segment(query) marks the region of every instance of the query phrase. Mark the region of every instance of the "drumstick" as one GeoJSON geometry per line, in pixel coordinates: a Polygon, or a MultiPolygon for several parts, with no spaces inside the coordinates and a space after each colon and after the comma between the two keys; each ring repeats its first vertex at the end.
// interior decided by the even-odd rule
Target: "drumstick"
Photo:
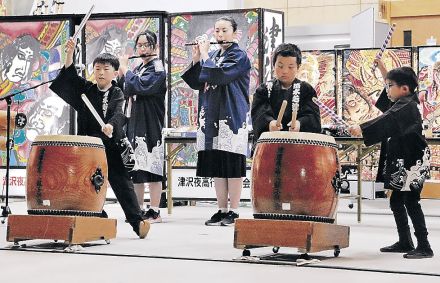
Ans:
{"type": "Polygon", "coordinates": [[[318,105],[321,109],[333,119],[336,123],[341,124],[347,127],[349,127],[349,124],[345,121],[340,118],[336,113],[323,103],[319,101],[316,97],[313,97],[312,99],[314,103],[318,105]]]}
{"type": "Polygon", "coordinates": [[[276,121],[276,125],[277,127],[281,127],[281,123],[287,104],[287,100],[283,100],[278,116],[276,121]]]}
{"type": "Polygon", "coordinates": [[[297,110],[298,109],[293,109],[292,114],[292,119],[290,125],[290,129],[294,129],[296,124],[297,110]]]}
{"type": "Polygon", "coordinates": [[[76,40],[79,35],[81,31],[84,27],[89,18],[90,17],[95,6],[93,5],[92,5],[89,11],[85,16],[81,22],[77,30],[73,36],[73,40],[76,40]]]}
{"type": "MultiPolygon", "coordinates": [[[[382,46],[380,50],[376,55],[376,59],[381,59],[386,48],[391,38],[394,31],[395,31],[396,25],[397,24],[393,23],[390,28],[382,46]]],[[[372,72],[374,73],[375,69],[377,66],[377,65],[375,62],[372,68],[372,72]]]]}
{"type": "MultiPolygon", "coordinates": [[[[85,94],[82,94],[81,97],[84,102],[90,111],[102,128],[106,125],[95,109],[85,94]]],[[[112,134],[111,134],[107,136],[110,138],[112,138],[112,134]]]]}

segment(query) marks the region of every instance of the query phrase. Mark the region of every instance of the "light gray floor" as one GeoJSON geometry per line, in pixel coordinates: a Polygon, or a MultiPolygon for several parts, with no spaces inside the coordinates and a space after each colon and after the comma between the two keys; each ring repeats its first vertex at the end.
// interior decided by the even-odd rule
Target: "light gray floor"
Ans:
{"type": "MultiPolygon", "coordinates": [[[[279,265],[269,264],[257,264],[235,260],[241,257],[241,250],[233,248],[233,227],[207,227],[202,224],[216,209],[215,204],[201,203],[194,207],[176,207],[171,215],[166,215],[166,210],[162,209],[164,223],[154,224],[147,238],[143,240],[137,239],[130,226],[124,222],[123,214],[118,204],[105,205],[109,216],[118,220],[118,235],[108,246],[102,240],[85,246],[78,253],[63,253],[63,244],[40,240],[26,241],[27,248],[12,251],[12,243],[6,242],[6,224],[0,224],[0,282],[45,282],[128,282],[158,280],[162,282],[235,282],[243,281],[252,282],[272,282],[276,280],[287,280],[295,282],[299,279],[314,282],[321,280],[328,282],[370,282],[375,279],[379,282],[412,282],[420,279],[424,282],[440,282],[440,200],[423,200],[422,205],[427,216],[427,225],[430,233],[429,238],[436,256],[432,259],[414,260],[403,259],[401,254],[383,254],[378,251],[380,247],[394,242],[397,238],[393,220],[387,200],[380,199],[372,201],[363,201],[363,211],[361,224],[357,222],[356,207],[352,210],[347,207],[348,200],[341,200],[339,205],[338,224],[351,226],[350,247],[342,250],[338,258],[333,258],[333,250],[312,254],[312,257],[320,259],[320,263],[299,267],[295,266],[291,263],[279,265]]],[[[26,205],[24,201],[14,201],[9,204],[14,214],[26,214],[26,205]]],[[[240,217],[245,218],[252,218],[252,210],[248,204],[240,208],[240,217]]],[[[261,256],[273,253],[271,248],[252,249],[252,256],[261,256]]],[[[279,253],[298,254],[297,249],[281,248],[279,253]]]]}

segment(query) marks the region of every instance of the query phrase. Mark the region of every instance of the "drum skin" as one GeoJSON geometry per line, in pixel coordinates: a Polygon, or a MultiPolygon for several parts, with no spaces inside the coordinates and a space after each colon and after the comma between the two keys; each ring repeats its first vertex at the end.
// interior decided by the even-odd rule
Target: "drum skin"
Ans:
{"type": "Polygon", "coordinates": [[[102,212],[107,190],[108,172],[105,150],[101,140],[93,137],[79,136],[55,135],[57,136],[38,136],[32,144],[27,166],[26,193],[28,212],[37,211],[41,214],[54,214],[53,212],[59,211],[63,214],[70,214],[61,212],[66,211],[102,212]],[[96,187],[91,180],[99,170],[103,180],[103,185],[96,187]]]}
{"type": "Polygon", "coordinates": [[[262,134],[257,145],[253,160],[252,171],[252,201],[255,218],[272,218],[270,217],[257,217],[257,215],[275,215],[274,219],[278,215],[289,215],[300,216],[304,215],[328,218],[334,220],[338,197],[338,190],[334,184],[339,177],[339,164],[335,141],[333,137],[318,134],[290,132],[268,132],[262,134]]]}

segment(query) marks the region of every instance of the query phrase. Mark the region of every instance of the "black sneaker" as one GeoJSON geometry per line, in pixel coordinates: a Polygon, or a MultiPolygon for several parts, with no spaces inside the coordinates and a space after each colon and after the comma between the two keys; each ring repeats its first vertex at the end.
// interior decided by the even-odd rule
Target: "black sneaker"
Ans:
{"type": "Polygon", "coordinates": [[[400,242],[397,242],[392,245],[384,247],[380,249],[381,252],[400,253],[407,253],[415,249],[413,245],[408,243],[408,244],[405,245],[400,242]]]}
{"type": "Polygon", "coordinates": [[[144,212],[143,217],[145,219],[149,221],[151,223],[149,224],[157,223],[161,223],[162,221],[162,219],[160,215],[160,211],[157,212],[150,208],[148,211],[144,212]]]}
{"type": "Polygon", "coordinates": [[[417,248],[403,255],[404,258],[410,259],[414,259],[431,258],[435,255],[430,247],[426,247],[422,248],[419,246],[417,246],[417,248]]]}
{"type": "Polygon", "coordinates": [[[224,219],[221,222],[221,226],[227,226],[234,225],[235,221],[235,219],[239,218],[239,214],[236,213],[232,211],[229,211],[226,215],[224,219]]]}
{"type": "Polygon", "coordinates": [[[210,226],[220,226],[221,221],[226,217],[227,213],[223,213],[221,210],[217,210],[219,211],[213,215],[210,219],[205,222],[205,225],[210,226]]]}

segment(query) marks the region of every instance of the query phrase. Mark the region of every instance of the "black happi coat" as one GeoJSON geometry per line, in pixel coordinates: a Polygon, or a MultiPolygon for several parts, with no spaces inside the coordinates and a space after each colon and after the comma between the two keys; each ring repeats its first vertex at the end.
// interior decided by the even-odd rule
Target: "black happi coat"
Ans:
{"type": "Polygon", "coordinates": [[[163,176],[163,169],[164,147],[162,141],[162,130],[164,125],[165,113],[166,73],[160,59],[156,58],[145,64],[140,65],[132,71],[129,70],[124,77],[120,79],[119,83],[123,88],[128,101],[132,103],[129,115],[130,116],[127,126],[127,135],[134,149],[136,161],[136,164],[133,170],[140,170],[163,176]]]}
{"type": "Polygon", "coordinates": [[[275,80],[260,85],[257,89],[253,97],[251,112],[252,123],[254,131],[255,142],[263,132],[269,131],[269,124],[272,120],[276,120],[282,104],[283,100],[287,100],[287,106],[282,121],[283,131],[288,131],[289,127],[286,125],[291,122],[292,114],[292,90],[293,84],[300,83],[299,106],[297,113],[297,119],[300,123],[300,132],[306,132],[321,133],[321,128],[320,111],[318,106],[312,101],[312,97],[317,97],[316,93],[312,86],[306,82],[295,79],[292,85],[289,89],[282,89],[280,81],[275,79],[275,80]]]}
{"type": "Polygon", "coordinates": [[[126,121],[122,106],[124,102],[124,95],[121,89],[114,84],[108,91],[108,97],[103,101],[105,92],[99,90],[97,85],[79,76],[73,64],[67,68],[63,68],[49,88],[56,93],[61,98],[74,108],[78,113],[77,117],[78,129],[78,135],[84,135],[97,137],[102,139],[106,148],[112,148],[116,149],[116,143],[113,141],[119,141],[124,135],[122,129],[126,121]],[[84,93],[87,97],[93,106],[105,123],[110,123],[113,127],[113,138],[111,139],[102,132],[101,127],[89,110],[80,96],[84,93]],[[103,114],[106,107],[106,115],[103,114]]]}
{"type": "Polygon", "coordinates": [[[410,191],[420,192],[423,186],[424,180],[429,176],[430,156],[430,151],[424,136],[422,134],[422,119],[418,106],[419,100],[415,94],[410,94],[399,99],[393,103],[388,98],[385,89],[381,94],[375,106],[384,113],[381,116],[360,125],[364,139],[365,144],[368,146],[381,142],[381,151],[377,181],[383,181],[385,184],[385,188],[404,191],[410,191]]]}

